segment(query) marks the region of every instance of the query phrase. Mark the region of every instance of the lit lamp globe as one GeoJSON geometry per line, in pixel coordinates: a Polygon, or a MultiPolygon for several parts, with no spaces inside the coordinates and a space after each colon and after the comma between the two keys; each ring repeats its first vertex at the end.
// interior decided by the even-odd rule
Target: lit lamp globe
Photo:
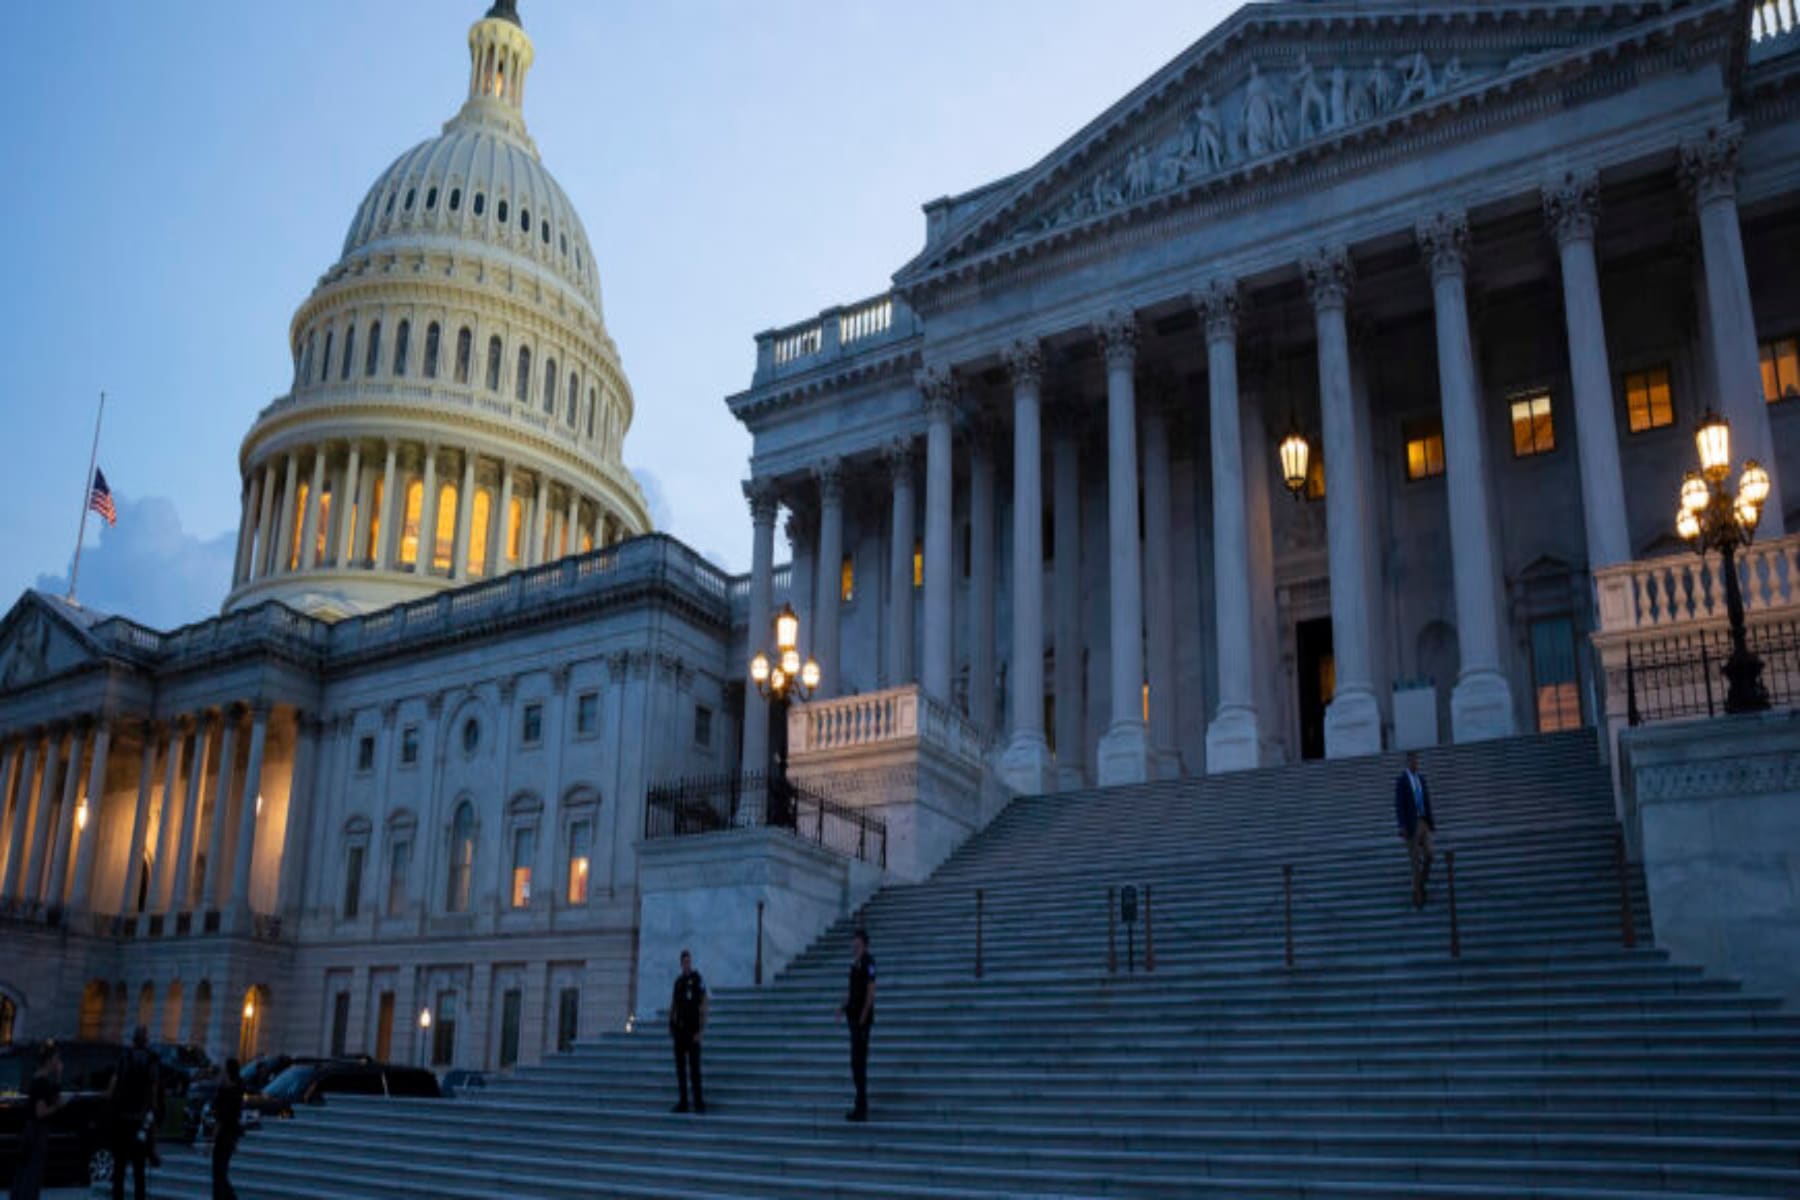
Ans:
{"type": "Polygon", "coordinates": [[[782,672],[786,677],[791,679],[797,676],[801,669],[801,662],[797,649],[790,647],[783,649],[781,653],[780,666],[782,672]]]}
{"type": "Polygon", "coordinates": [[[1676,529],[1678,533],[1685,541],[1693,542],[1700,536],[1700,526],[1697,512],[1684,506],[1678,512],[1676,523],[1676,529]]]}
{"type": "Polygon", "coordinates": [[[1747,533],[1754,530],[1760,519],[1760,507],[1747,496],[1740,492],[1735,504],[1735,516],[1739,523],[1747,533]]]}
{"type": "Polygon", "coordinates": [[[753,681],[759,686],[765,684],[770,678],[770,663],[768,657],[763,653],[759,652],[752,659],[750,663],[750,674],[753,681]]]}
{"type": "Polygon", "coordinates": [[[419,1026],[422,1030],[428,1030],[432,1022],[432,1017],[429,1008],[423,1008],[420,1012],[418,1020],[419,1026]]]}
{"type": "Polygon", "coordinates": [[[1726,418],[1715,412],[1709,412],[1697,428],[1695,438],[1703,474],[1710,481],[1717,483],[1725,479],[1730,470],[1730,442],[1729,423],[1726,418]]]}
{"type": "Polygon", "coordinates": [[[798,617],[790,604],[785,604],[776,618],[776,641],[777,649],[782,652],[785,660],[785,652],[797,648],[799,622],[798,617]]]}
{"type": "Polygon", "coordinates": [[[820,681],[820,668],[815,660],[808,658],[805,663],[800,676],[803,686],[809,691],[816,689],[820,681]]]}
{"type": "Polygon", "coordinates": [[[253,1000],[247,999],[243,1008],[243,1016],[246,1021],[254,1018],[256,1009],[253,1000]]]}
{"type": "Polygon", "coordinates": [[[1771,482],[1767,472],[1756,460],[1747,460],[1740,478],[1738,491],[1740,498],[1746,498],[1759,510],[1766,500],[1771,490],[1771,482]]]}
{"type": "Polygon", "coordinates": [[[1697,514],[1705,509],[1710,499],[1710,490],[1704,479],[1698,471],[1688,471],[1684,477],[1680,492],[1681,508],[1684,513],[1697,514]]]}
{"type": "Polygon", "coordinates": [[[780,668],[775,668],[769,674],[769,686],[774,692],[779,693],[785,689],[788,677],[780,668]]]}
{"type": "Polygon", "coordinates": [[[1279,444],[1278,451],[1283,473],[1284,483],[1290,493],[1298,497],[1306,485],[1310,456],[1310,445],[1297,427],[1290,428],[1279,444]]]}

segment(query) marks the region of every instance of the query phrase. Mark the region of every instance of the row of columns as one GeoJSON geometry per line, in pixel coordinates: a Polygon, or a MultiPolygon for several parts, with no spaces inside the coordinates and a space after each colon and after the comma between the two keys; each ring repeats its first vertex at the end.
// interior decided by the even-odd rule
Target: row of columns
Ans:
{"type": "MultiPolygon", "coordinates": [[[[147,887],[146,913],[217,912],[228,898],[234,929],[250,917],[250,883],[271,705],[258,701],[183,716],[169,723],[145,722],[123,881],[117,916],[135,917],[139,891],[147,887]],[[221,894],[221,868],[228,843],[234,848],[230,893],[221,894]],[[237,745],[248,716],[248,748],[242,775],[237,772],[237,745]],[[153,811],[159,748],[165,744],[160,805],[153,811]],[[205,867],[196,898],[192,874],[203,851],[205,867]],[[153,878],[143,879],[148,856],[153,878]]],[[[30,732],[13,739],[0,761],[0,802],[1,898],[10,903],[91,912],[94,849],[108,818],[106,788],[110,746],[121,719],[106,716],[30,732]],[[78,790],[85,758],[88,763],[85,791],[78,790]]]]}
{"type": "MultiPolygon", "coordinates": [[[[434,574],[441,487],[438,445],[427,445],[418,466],[402,465],[402,444],[388,440],[364,464],[362,443],[352,442],[338,463],[327,448],[273,455],[251,471],[244,492],[234,572],[235,585],[313,570],[364,568],[434,574]],[[414,563],[401,561],[406,492],[415,480],[421,484],[421,501],[414,563]],[[305,500],[300,502],[301,469],[310,457],[305,500]],[[326,523],[323,554],[319,553],[321,525],[326,523]],[[296,523],[300,529],[297,560],[294,555],[296,523]],[[329,508],[321,501],[328,488],[333,499],[329,508]]],[[[498,464],[498,491],[488,513],[486,547],[480,563],[472,563],[475,497],[479,489],[495,497],[492,486],[477,481],[478,455],[461,451],[449,580],[457,582],[539,564],[582,549],[584,536],[592,544],[608,545],[622,537],[623,524],[571,484],[547,479],[503,459],[498,464]],[[509,554],[511,510],[515,496],[523,502],[519,554],[509,554]]]]}
{"type": "MultiPolygon", "coordinates": [[[[1175,772],[1174,652],[1168,437],[1163,415],[1152,407],[1139,414],[1136,395],[1137,323],[1131,312],[1108,312],[1092,326],[1106,370],[1110,705],[1095,764],[1102,785],[1175,772]],[[1148,683],[1148,725],[1139,692],[1148,683]]],[[[1488,451],[1467,301],[1468,218],[1460,209],[1424,215],[1413,230],[1430,282],[1437,351],[1460,670],[1452,692],[1452,736],[1459,741],[1502,736],[1514,731],[1514,706],[1502,652],[1506,643],[1498,545],[1490,503],[1488,451]]],[[[1314,313],[1324,457],[1334,468],[1326,497],[1331,616],[1337,687],[1325,717],[1326,754],[1332,758],[1380,750],[1383,716],[1376,685],[1377,558],[1372,545],[1370,444],[1346,322],[1356,272],[1347,246],[1332,244],[1298,263],[1314,313]]],[[[1206,738],[1209,771],[1258,766],[1263,736],[1255,681],[1275,665],[1257,661],[1248,455],[1266,455],[1260,419],[1246,426],[1237,370],[1238,284],[1221,277],[1205,281],[1189,298],[1201,317],[1207,344],[1218,694],[1206,738]]],[[[1629,560],[1631,555],[1595,247],[1599,184],[1595,174],[1569,173],[1544,185],[1540,199],[1560,263],[1590,569],[1629,560]]],[[[1013,513],[1012,650],[1002,776],[1025,793],[1082,782],[1066,762],[1053,781],[1043,721],[1042,350],[1027,339],[1000,352],[1012,386],[1013,513]]],[[[1683,172],[1697,203],[1717,393],[1747,455],[1772,468],[1772,437],[1758,379],[1755,334],[1735,203],[1736,130],[1729,127],[1682,147],[1683,172]]],[[[916,379],[928,424],[926,463],[924,691],[947,702],[950,676],[950,473],[954,375],[929,367],[916,379]]],[[[1072,436],[1054,446],[1057,696],[1081,695],[1079,585],[1079,450],[1072,436]]],[[[970,457],[972,546],[971,716],[985,726],[992,717],[992,460],[977,436],[970,457]]],[[[842,465],[835,460],[819,468],[818,569],[811,624],[828,696],[837,681],[838,564],[842,551],[842,465]]],[[[912,474],[910,450],[894,456],[893,557],[889,676],[907,678],[912,640],[912,474]]],[[[753,555],[752,630],[766,626],[768,574],[772,567],[773,497],[753,555]]],[[[1078,764],[1083,721],[1077,704],[1058,705],[1057,744],[1078,764]]],[[[1765,517],[1781,533],[1779,503],[1765,517]]],[[[796,540],[796,588],[805,556],[796,540]]]]}

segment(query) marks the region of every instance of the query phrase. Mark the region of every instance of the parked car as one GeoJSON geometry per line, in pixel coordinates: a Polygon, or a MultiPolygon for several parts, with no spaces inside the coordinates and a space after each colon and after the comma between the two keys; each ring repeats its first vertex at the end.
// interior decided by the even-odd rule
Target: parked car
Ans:
{"type": "Polygon", "coordinates": [[[484,1092],[486,1084],[485,1076],[481,1071],[460,1068],[447,1071],[442,1077],[441,1084],[443,1094],[449,1098],[466,1098],[484,1092]]]}
{"type": "MultiPolygon", "coordinates": [[[[59,1042],[59,1053],[63,1063],[62,1085],[63,1105],[52,1118],[48,1169],[45,1182],[52,1187],[77,1186],[110,1180],[112,1165],[110,1145],[110,1105],[106,1093],[125,1048],[118,1043],[72,1040],[59,1042]]],[[[25,1091],[36,1069],[38,1048],[34,1043],[0,1048],[0,1185],[9,1185],[21,1163],[24,1129],[30,1114],[25,1091]]]]}
{"type": "MultiPolygon", "coordinates": [[[[210,1139],[215,1131],[211,1105],[222,1080],[220,1072],[213,1071],[194,1079],[185,1096],[185,1140],[210,1139]]],[[[316,1063],[328,1060],[315,1057],[295,1058],[286,1054],[257,1056],[241,1068],[241,1078],[247,1096],[259,1093],[280,1073],[296,1063],[316,1063]]]]}
{"type": "Polygon", "coordinates": [[[196,1045],[165,1042],[152,1042],[150,1048],[159,1058],[161,1082],[166,1092],[176,1096],[185,1095],[194,1080],[213,1072],[213,1064],[203,1048],[196,1045]]]}
{"type": "Polygon", "coordinates": [[[439,1098],[444,1094],[435,1075],[423,1068],[380,1063],[366,1056],[295,1063],[280,1073],[259,1093],[245,1096],[245,1125],[254,1124],[250,1116],[282,1118],[291,1117],[296,1104],[325,1104],[327,1096],[340,1095],[439,1098]]]}

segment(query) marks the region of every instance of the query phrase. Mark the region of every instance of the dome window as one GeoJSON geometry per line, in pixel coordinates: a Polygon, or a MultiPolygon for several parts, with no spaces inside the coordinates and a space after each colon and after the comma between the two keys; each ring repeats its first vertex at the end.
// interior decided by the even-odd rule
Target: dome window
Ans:
{"type": "Polygon", "coordinates": [[[460,207],[461,192],[459,188],[452,188],[448,201],[448,206],[451,211],[458,211],[460,207]]]}
{"type": "Polygon", "coordinates": [[[459,384],[466,384],[470,382],[472,350],[472,331],[465,325],[460,331],[457,338],[454,371],[454,381],[459,384]]]}
{"type": "Polygon", "coordinates": [[[520,224],[523,232],[529,233],[531,229],[531,221],[528,209],[521,207],[520,212],[520,224]]]}
{"type": "Polygon", "coordinates": [[[575,260],[577,271],[583,270],[582,254],[580,246],[578,244],[575,251],[575,260]]]}
{"type": "MultiPolygon", "coordinates": [[[[485,205],[485,193],[478,192],[475,196],[473,202],[473,212],[478,217],[484,215],[485,205]]],[[[454,198],[452,204],[453,208],[455,204],[454,198]]]]}
{"type": "Polygon", "coordinates": [[[423,373],[425,378],[434,380],[437,376],[441,334],[439,323],[434,321],[428,325],[425,344],[423,364],[423,373]]]}
{"type": "Polygon", "coordinates": [[[392,215],[397,196],[395,193],[390,193],[384,208],[384,216],[390,216],[392,215]]]}
{"type": "Polygon", "coordinates": [[[540,224],[541,238],[544,245],[548,246],[551,241],[551,231],[549,222],[545,221],[540,224]]]}
{"type": "Polygon", "coordinates": [[[438,195],[438,189],[434,186],[428,189],[425,205],[427,210],[435,209],[438,195]]]}
{"type": "Polygon", "coordinates": [[[560,251],[563,256],[567,258],[568,252],[568,243],[566,233],[559,235],[560,251]]]}
{"type": "Polygon", "coordinates": [[[405,211],[411,211],[413,207],[416,193],[416,188],[408,188],[403,207],[405,211]]]}
{"type": "Polygon", "coordinates": [[[502,354],[502,339],[496,335],[491,337],[488,346],[486,374],[486,386],[489,391],[498,392],[500,387],[501,360],[502,354]]]}
{"type": "Polygon", "coordinates": [[[529,403],[531,368],[531,356],[529,348],[521,346],[518,351],[517,368],[515,384],[515,400],[520,403],[529,403]]]}
{"type": "Polygon", "coordinates": [[[376,373],[379,365],[381,340],[381,322],[377,320],[371,323],[365,361],[365,377],[373,377],[376,373]]]}
{"type": "Polygon", "coordinates": [[[498,203],[496,212],[498,222],[503,225],[507,222],[508,216],[508,205],[506,199],[501,199],[498,203]]]}
{"type": "Polygon", "coordinates": [[[596,390],[590,386],[588,397],[586,428],[586,435],[589,440],[593,440],[595,433],[595,412],[597,405],[596,390]]]}

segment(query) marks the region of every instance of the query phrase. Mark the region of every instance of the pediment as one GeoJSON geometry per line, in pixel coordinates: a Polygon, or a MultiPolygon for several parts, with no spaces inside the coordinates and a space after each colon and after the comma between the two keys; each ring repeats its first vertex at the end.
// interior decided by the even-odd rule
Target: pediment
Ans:
{"type": "Polygon", "coordinates": [[[894,277],[901,290],[979,262],[1062,241],[1258,181],[1322,157],[1341,156],[1353,168],[1370,145],[1522,88],[1557,85],[1587,56],[1613,57],[1634,40],[1669,41],[1699,22],[1728,20],[1735,7],[1727,0],[1580,4],[1558,0],[1518,4],[1448,0],[1433,4],[1327,1],[1248,5],[1035,166],[946,206],[923,252],[894,277]]]}
{"type": "Polygon", "coordinates": [[[35,592],[27,592],[0,623],[0,693],[20,689],[67,672],[93,659],[95,655],[87,639],[73,620],[58,609],[58,604],[35,592]]]}

